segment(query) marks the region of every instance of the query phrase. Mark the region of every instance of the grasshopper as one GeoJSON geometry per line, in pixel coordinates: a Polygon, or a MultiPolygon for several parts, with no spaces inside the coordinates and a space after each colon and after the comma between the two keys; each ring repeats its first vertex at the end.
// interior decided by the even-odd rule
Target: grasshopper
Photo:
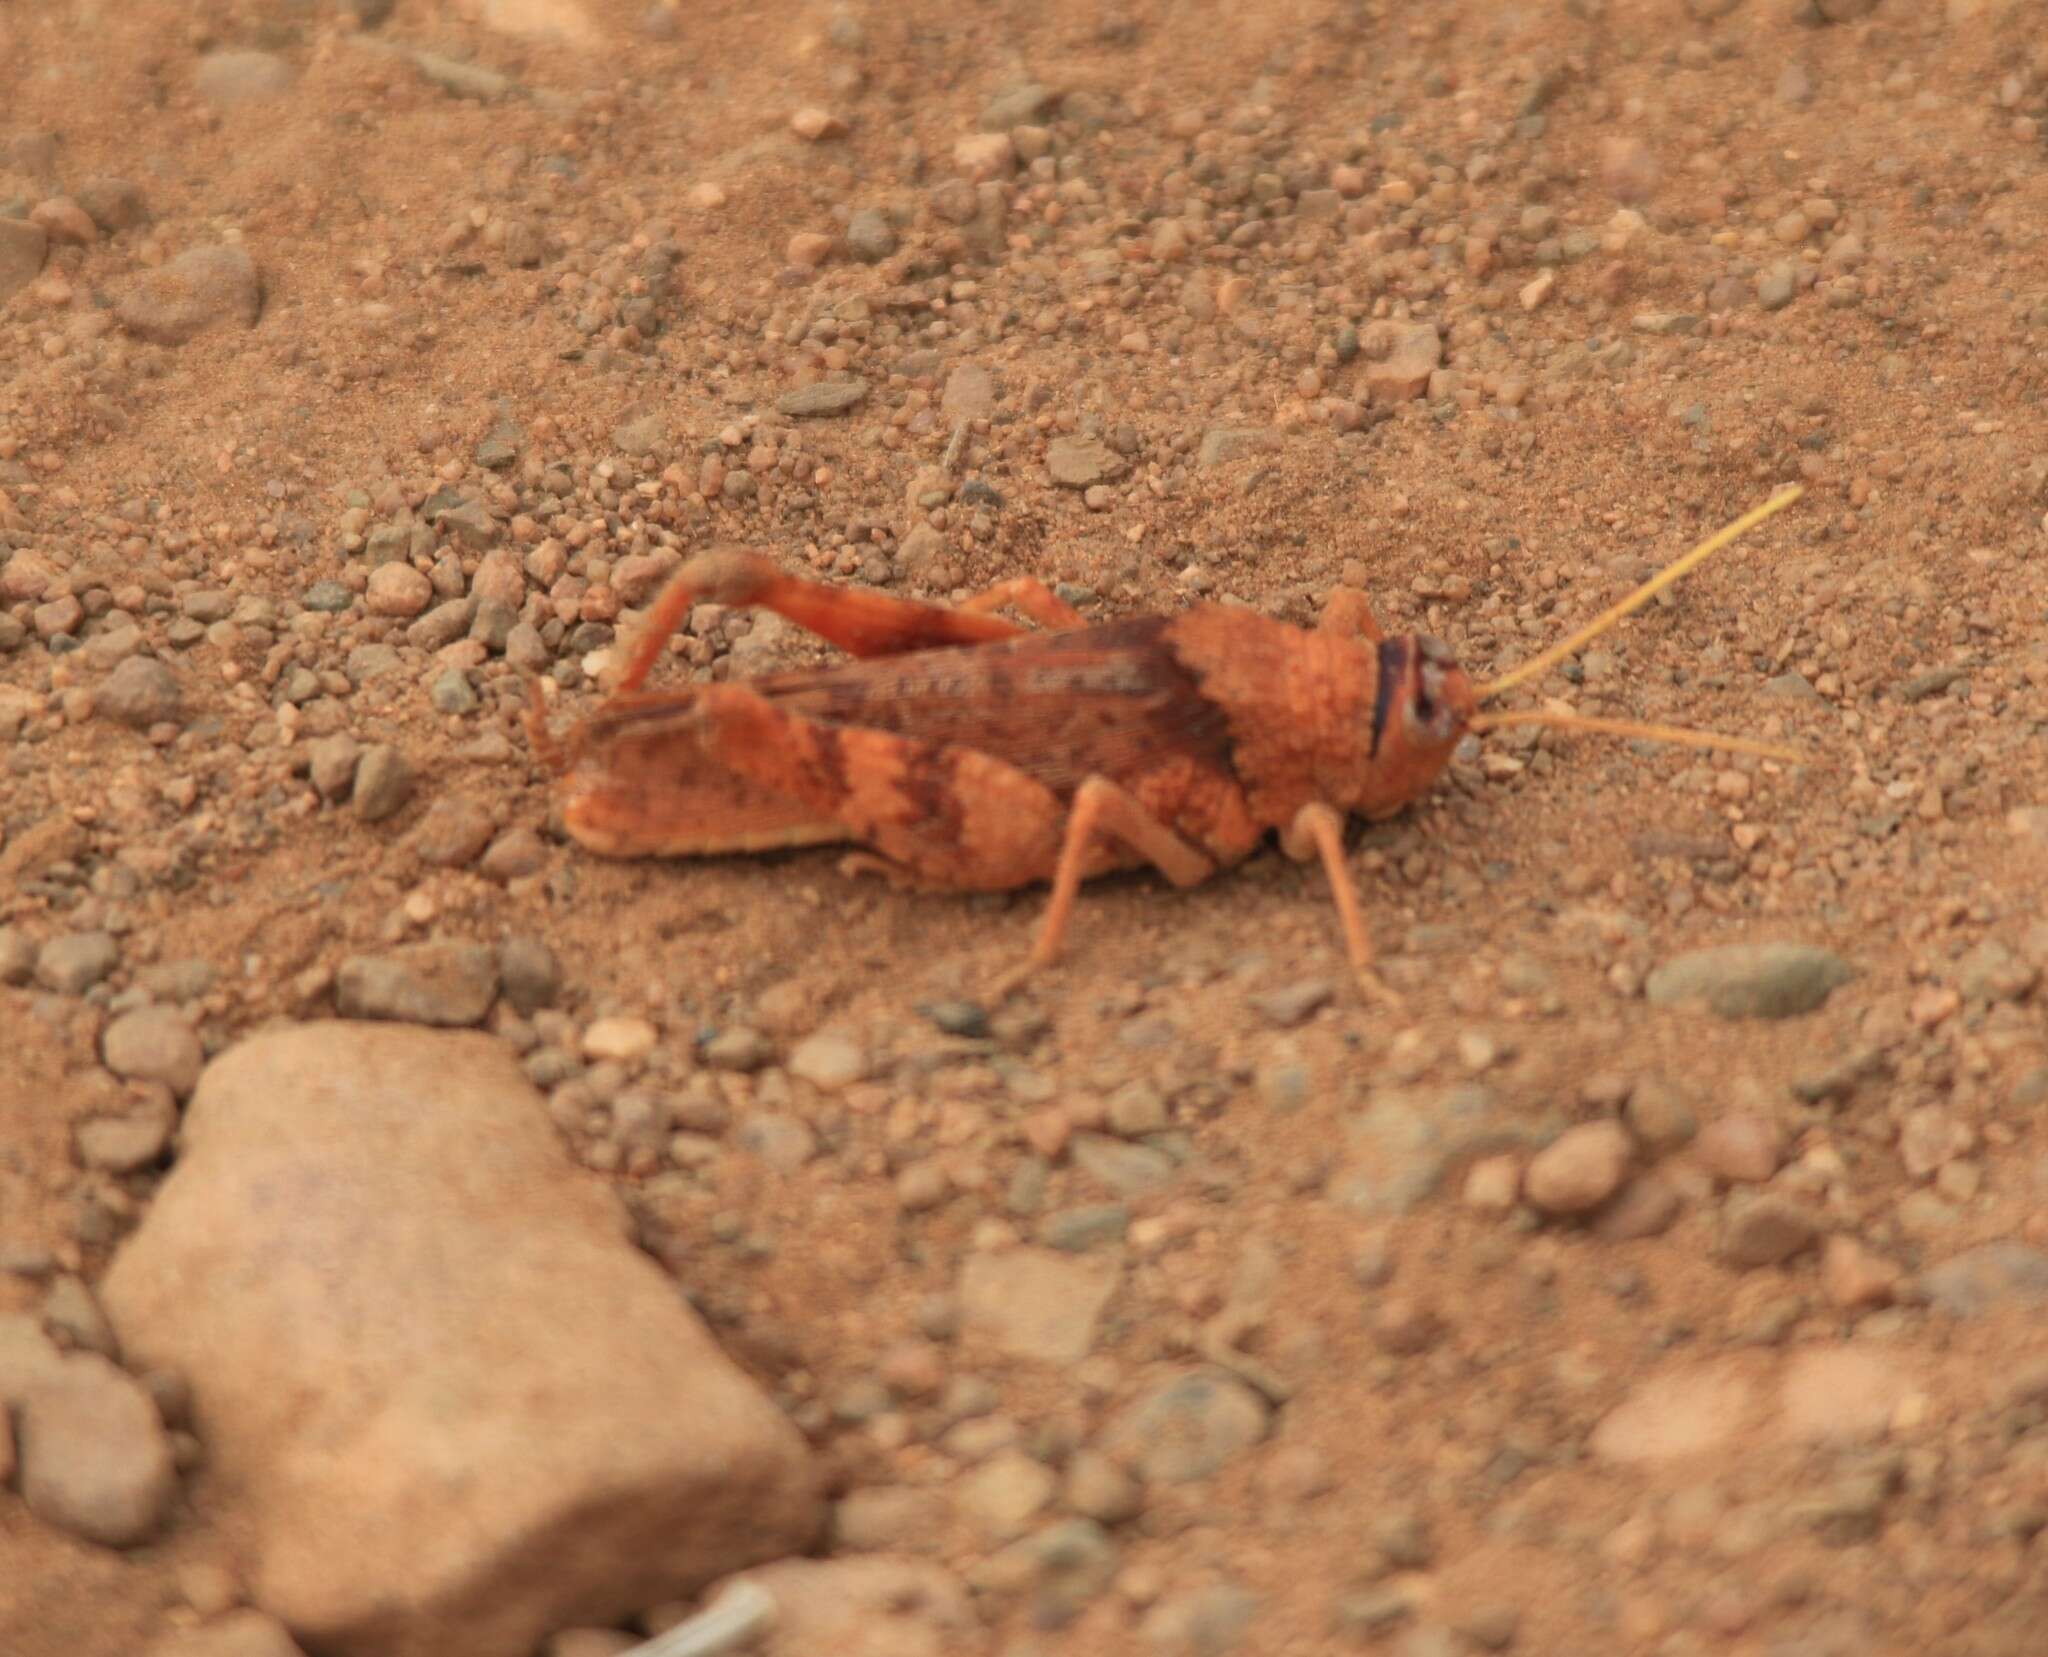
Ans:
{"type": "Polygon", "coordinates": [[[1029,957],[999,988],[1006,991],[1058,957],[1083,882],[1148,864],[1185,889],[1247,859],[1272,831],[1290,858],[1321,861],[1336,903],[1350,962],[1369,995],[1390,996],[1374,973],[1371,938],[1343,850],[1346,818],[1387,819],[1427,793],[1467,733],[1532,722],[1792,759],[1790,751],[1749,739],[1543,710],[1485,714],[1481,705],[1566,657],[1802,492],[1793,487],[1739,519],[1556,646],[1481,687],[1426,634],[1384,635],[1362,593],[1340,587],[1310,630],[1216,604],[1092,625],[1040,581],[1017,577],[953,608],[791,577],[766,557],[728,549],[703,554],[680,569],[654,604],[609,696],[562,742],[551,736],[538,683],[527,723],[534,754],[555,775],[567,833],[587,850],[616,858],[702,856],[835,844],[856,846],[841,867],[921,890],[1001,892],[1049,881],[1051,896],[1029,957]],[[850,663],[747,680],[649,689],[646,682],[673,634],[697,602],[768,609],[849,653],[850,663]],[[1040,624],[1035,632],[996,613],[1007,607],[1040,624]]]}

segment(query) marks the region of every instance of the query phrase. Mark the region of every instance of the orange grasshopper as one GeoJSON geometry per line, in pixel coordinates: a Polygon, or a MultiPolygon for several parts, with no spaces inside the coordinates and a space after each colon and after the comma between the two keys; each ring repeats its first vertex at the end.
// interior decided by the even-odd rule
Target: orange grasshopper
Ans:
{"type": "Polygon", "coordinates": [[[1556,646],[1483,686],[1475,686],[1442,643],[1424,635],[1384,636],[1361,593],[1338,588],[1314,630],[1215,604],[1091,625],[1039,581],[1019,577],[953,609],[789,576],[761,555],[708,552],[681,568],[654,606],[609,697],[561,743],[551,737],[538,684],[527,723],[535,754],[557,778],[567,832],[587,850],[614,857],[719,855],[838,843],[860,847],[841,866],[925,890],[1005,891],[1049,880],[1052,894],[1032,952],[1005,989],[1058,956],[1083,881],[1149,864],[1184,889],[1248,858],[1271,830],[1291,858],[1322,861],[1361,985],[1384,996],[1342,839],[1346,816],[1386,819],[1426,793],[1466,733],[1531,722],[1791,759],[1790,751],[1742,738],[1544,710],[1483,714],[1482,704],[1554,665],[1802,493],[1795,486],[1745,515],[1556,646]],[[769,609],[850,653],[851,663],[736,682],[644,688],[667,642],[696,602],[769,609]],[[993,613],[1007,605],[1042,624],[1035,632],[993,613]]]}

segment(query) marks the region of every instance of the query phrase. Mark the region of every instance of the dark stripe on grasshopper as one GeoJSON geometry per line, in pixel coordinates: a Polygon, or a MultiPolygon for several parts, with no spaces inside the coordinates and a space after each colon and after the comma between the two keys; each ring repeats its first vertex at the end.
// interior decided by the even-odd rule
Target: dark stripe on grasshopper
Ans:
{"type": "Polygon", "coordinates": [[[1408,641],[1400,636],[1382,639],[1379,645],[1379,667],[1371,732],[1370,756],[1377,757],[1399,684],[1405,677],[1409,651],[1408,641]]]}

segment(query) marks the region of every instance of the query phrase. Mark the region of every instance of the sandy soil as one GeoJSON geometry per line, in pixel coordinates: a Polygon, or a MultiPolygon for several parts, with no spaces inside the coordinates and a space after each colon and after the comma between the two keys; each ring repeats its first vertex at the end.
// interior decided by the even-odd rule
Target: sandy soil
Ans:
{"type": "MultiPolygon", "coordinates": [[[[186,1007],[210,1051],[263,1022],[330,1011],[340,961],[418,939],[542,938],[564,966],[554,1012],[493,1020],[552,1086],[569,1145],[639,1202],[721,1336],[856,1485],[968,1491],[977,1454],[949,1437],[962,1380],[986,1383],[1028,1454],[1062,1471],[1166,1372],[1222,1349],[1280,1398],[1263,1442],[1109,1525],[1114,1569],[1060,1627],[999,1586],[982,1595],[989,1652],[1211,1651],[2013,1653],[2040,1650],[2048,1489],[2043,1302],[2012,1282],[1969,1317],[1927,1302],[1917,1274],[1987,1242],[2043,1247],[2048,675],[2048,9],[2036,0],[1467,3],[664,5],[621,0],[42,2],[0,10],[0,218],[39,215],[48,260],[0,305],[0,921],[28,943],[108,931],[119,963],[80,994],[30,980],[0,998],[0,1311],[34,1307],[55,1269],[95,1276],[160,1175],[81,1170],[70,1130],[121,1091],[97,1045],[108,1015],[154,996],[186,1007]],[[1800,766],[1522,730],[1486,741],[1406,816],[1359,833],[1351,856],[1401,1009],[1359,1004],[1321,878],[1272,852],[1192,893],[1137,875],[1090,889],[1065,963],[967,1037],[934,1021],[1024,950],[1042,898],[915,896],[843,877],[830,850],[698,863],[611,863],[564,840],[518,718],[537,667],[562,721],[594,705],[602,653],[680,557],[730,540],[828,577],[941,600],[1032,573],[1104,618],[1223,596],[1304,623],[1334,583],[1363,585],[1388,627],[1439,634],[1480,675],[1521,659],[1786,482],[1806,499],[1518,700],[1795,742],[1800,766]],[[1069,1370],[976,1357],[952,1338],[963,1261],[1022,1236],[1113,1253],[1119,1296],[1093,1355],[1069,1370]],[[1645,998],[1651,973],[1686,950],[1774,940],[1833,951],[1856,976],[1800,1018],[1735,1021],[1645,998]],[[1654,1377],[1741,1373],[1770,1405],[1688,1458],[1595,1432],[1654,1377]],[[1638,1171],[1592,1222],[1540,1212],[1523,1164],[1571,1125],[1620,1117],[1638,1171]],[[609,1099],[640,1072],[654,1088],[715,1090],[734,1121],[665,1150],[621,1143],[609,1099]],[[316,766],[334,737],[398,747],[415,778],[396,814],[368,822],[316,766]],[[1730,1254],[1760,1184],[1815,1234],[1781,1261],[1730,1254]],[[245,249],[261,286],[253,324],[234,275],[175,287],[175,260],[195,247],[245,249]],[[649,1021],[655,1052],[585,1069],[579,1035],[607,1014],[649,1021]],[[176,695],[123,718],[104,687],[137,654],[168,663],[176,695]],[[821,1088],[782,1062],[820,1032],[858,1053],[857,1079],[821,1088]],[[1412,398],[1376,351],[1424,323],[1443,341],[1412,398]],[[855,374],[868,392],[845,413],[793,418],[777,400],[855,374]],[[775,1061],[749,1073],[710,1069],[704,1042],[758,1029],[775,1061]],[[1092,435],[1093,485],[1055,482],[1048,446],[1092,435]],[[1164,1160],[1082,1159],[1091,1134],[1164,1160]]],[[[233,1558],[234,1522],[199,1472],[168,1540],[120,1557],[60,1537],[0,1493],[0,1605],[23,1652],[122,1653],[184,1616],[195,1564],[233,1558]]],[[[785,630],[718,615],[696,623],[663,674],[723,677],[824,658],[785,630]]],[[[974,1574],[998,1550],[964,1498],[915,1510],[900,1544],[974,1574]]]]}

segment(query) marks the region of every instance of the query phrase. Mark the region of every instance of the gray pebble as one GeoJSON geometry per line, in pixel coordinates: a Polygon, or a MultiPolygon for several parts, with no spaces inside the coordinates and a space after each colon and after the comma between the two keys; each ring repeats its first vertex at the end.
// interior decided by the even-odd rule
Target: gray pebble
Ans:
{"type": "Polygon", "coordinates": [[[201,1043],[189,1022],[171,1007],[147,1006],[121,1014],[107,1026],[102,1039],[102,1055],[109,1070],[126,1079],[161,1083],[180,1099],[189,1097],[196,1085],[205,1059],[201,1043]]]}
{"type": "Polygon", "coordinates": [[[847,412],[862,402],[868,394],[868,382],[859,376],[843,379],[817,382],[785,393],[777,399],[777,408],[782,414],[795,418],[831,416],[847,412]]]}
{"type": "Polygon", "coordinates": [[[415,852],[428,867],[464,867],[478,860],[495,832],[495,825],[487,812],[465,799],[441,799],[430,807],[410,837],[415,852]]]}
{"type": "Polygon", "coordinates": [[[103,231],[111,234],[147,223],[150,217],[144,193],[140,186],[127,179],[108,176],[92,176],[81,181],[73,191],[73,197],[103,231]]]}
{"type": "Polygon", "coordinates": [[[1171,1182],[1177,1172],[1171,1159],[1162,1152],[1145,1145],[1128,1143],[1102,1135],[1077,1134],[1070,1147],[1070,1157],[1076,1167],[1118,1195],[1133,1198],[1162,1188],[1171,1182]]]}
{"type": "Polygon", "coordinates": [[[1790,1199],[1773,1193],[1757,1194],[1737,1192],[1726,1203],[1721,1241],[1722,1256],[1731,1264],[1743,1268],[1757,1268],[1780,1264],[1813,1244],[1819,1231],[1815,1219],[1805,1208],[1790,1199]]]}
{"type": "Polygon", "coordinates": [[[119,963],[120,953],[116,940],[104,931],[61,934],[44,943],[37,959],[36,979],[43,987],[59,994],[80,995],[106,978],[119,963]]]}
{"type": "Polygon", "coordinates": [[[157,724],[177,722],[182,710],[182,693],[176,674],[163,662],[152,657],[130,656],[116,667],[95,693],[94,707],[100,714],[136,729],[145,730],[157,724]]]}
{"type": "Polygon", "coordinates": [[[1265,1437],[1271,1415],[1267,1404],[1256,1392],[1231,1376],[1215,1370],[1197,1370],[1166,1383],[1125,1409],[1110,1425],[1105,1438],[1112,1449],[1129,1449],[1143,1478],[1155,1483],[1184,1483],[1208,1477],[1265,1437]]]}
{"type": "Polygon", "coordinates": [[[172,1448],[154,1403],[139,1384],[101,1356],[84,1352],[67,1358],[58,1371],[30,1387],[19,1404],[20,1487],[30,1510],[49,1524],[107,1546],[128,1547],[147,1539],[165,1520],[178,1490],[172,1448]]]}
{"type": "Polygon", "coordinates": [[[773,1043],[759,1031],[743,1026],[731,1026],[717,1032],[702,1048],[703,1061],[712,1068],[746,1072],[758,1070],[770,1062],[774,1055],[773,1043]]]}
{"type": "Polygon", "coordinates": [[[317,793],[330,804],[346,797],[353,786],[362,752],[356,740],[344,733],[314,740],[307,747],[309,780],[317,793]]]}
{"type": "Polygon", "coordinates": [[[1723,1018],[1787,1018],[1814,1010],[1825,1002],[1832,991],[1853,979],[1855,970],[1840,956],[1819,947],[1787,943],[1769,943],[1705,949],[1681,955],[1651,971],[1645,984],[1645,994],[1652,1005],[1673,1005],[1698,999],[1723,1018]]]}
{"type": "Polygon", "coordinates": [[[1246,1639],[1258,1618],[1261,1602],[1253,1592],[1231,1583],[1220,1583],[1162,1600],[1145,1615],[1139,1630],[1148,1647],[1163,1657],[1223,1657],[1246,1648],[1246,1639]]]}
{"type": "Polygon", "coordinates": [[[445,715],[460,716],[474,712],[480,705],[480,700],[466,673],[454,668],[448,668],[435,679],[430,689],[430,700],[436,711],[445,715]]]}
{"type": "Polygon", "coordinates": [[[152,1091],[150,1100],[123,1114],[89,1117],[75,1127],[73,1140],[76,1157],[83,1167],[119,1175],[135,1172],[159,1161],[169,1146],[178,1121],[176,1107],[167,1088],[152,1091]]]}
{"type": "Polygon", "coordinates": [[[503,647],[505,658],[510,665],[524,673],[540,673],[546,670],[552,659],[538,629],[526,622],[521,621],[514,624],[507,632],[503,647]]]}
{"type": "Polygon", "coordinates": [[[896,252],[898,245],[897,232],[885,213],[871,208],[854,212],[846,226],[845,236],[848,247],[863,263],[875,264],[896,252]]]}
{"type": "Polygon", "coordinates": [[[1127,1234],[1131,1216],[1127,1206],[1119,1202],[1067,1208],[1046,1216],[1038,1228],[1039,1239],[1048,1246],[1069,1252],[1080,1253],[1104,1244],[1120,1243],[1127,1234]]]}
{"type": "Polygon", "coordinates": [[[1769,267],[1759,275],[1757,282],[1757,296],[1760,307],[1768,312],[1786,308],[1796,295],[1796,271],[1790,263],[1780,262],[1769,267]]]}
{"type": "Polygon", "coordinates": [[[516,936],[506,940],[499,948],[498,958],[503,994],[514,1010],[523,1015],[529,1015],[552,1004],[560,990],[560,969],[554,953],[542,939],[530,936],[516,936]]]}
{"type": "Polygon", "coordinates": [[[300,601],[305,608],[316,613],[339,613],[347,611],[355,601],[355,595],[342,583],[330,579],[314,583],[302,593],[300,601]]]}
{"type": "Polygon", "coordinates": [[[757,1156],[771,1168],[782,1173],[794,1172],[815,1155],[817,1147],[816,1135],[808,1125],[796,1117],[772,1112],[757,1112],[746,1119],[740,1126],[735,1137],[741,1148],[757,1156]]]}
{"type": "Polygon", "coordinates": [[[478,1025],[488,1013],[500,985],[495,953],[479,946],[446,942],[428,942],[402,947],[381,955],[349,958],[342,963],[336,978],[336,1005],[343,1017],[400,1021],[442,1027],[478,1025]]]}
{"type": "Polygon", "coordinates": [[[355,772],[353,792],[354,809],[359,819],[368,824],[388,819],[404,807],[411,795],[413,784],[412,768],[401,751],[389,744],[377,744],[363,750],[355,772]]]}
{"type": "Polygon", "coordinates": [[[1950,1315],[1961,1318],[1980,1316],[2002,1306],[2036,1306],[2048,1301],[2048,1251],[2013,1241],[1988,1243],[1966,1251],[1920,1273],[1912,1282],[1917,1297],[1950,1315]]]}
{"type": "Polygon", "coordinates": [[[1254,994],[1248,998],[1252,1008],[1274,1024],[1284,1027],[1298,1026],[1334,998],[1335,986],[1330,980],[1317,978],[1254,994]]]}

